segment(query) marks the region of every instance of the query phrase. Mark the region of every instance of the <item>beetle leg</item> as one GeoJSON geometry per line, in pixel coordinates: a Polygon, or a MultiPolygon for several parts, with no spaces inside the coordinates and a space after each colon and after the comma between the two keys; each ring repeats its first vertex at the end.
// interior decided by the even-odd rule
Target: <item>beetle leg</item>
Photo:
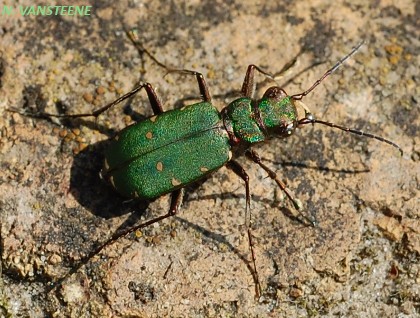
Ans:
{"type": "Polygon", "coordinates": [[[172,192],[170,208],[167,214],[160,216],[146,222],[118,232],[114,234],[111,238],[97,247],[92,251],[85,257],[80,261],[79,265],[73,268],[64,276],[52,285],[48,292],[52,291],[58,287],[69,277],[75,273],[83,266],[87,264],[89,260],[102,251],[106,247],[111,245],[122,237],[126,236],[140,229],[161,221],[172,216],[176,215],[179,211],[180,207],[182,203],[184,192],[184,188],[172,192]]]}
{"type": "Polygon", "coordinates": [[[157,96],[155,91],[153,87],[150,83],[145,83],[147,84],[144,84],[145,89],[148,96],[149,101],[151,105],[154,115],[158,115],[164,112],[164,110],[161,102],[157,96]]]}
{"type": "Polygon", "coordinates": [[[200,73],[192,71],[184,70],[185,71],[194,73],[197,79],[197,80],[199,87],[200,93],[202,97],[205,102],[211,102],[211,96],[208,89],[207,84],[205,80],[203,75],[200,73]]]}
{"type": "MultiPolygon", "coordinates": [[[[167,74],[172,73],[176,73],[186,75],[193,75],[195,76],[198,83],[200,94],[204,102],[211,102],[211,95],[210,95],[206,81],[202,73],[196,71],[185,69],[180,69],[170,68],[166,66],[164,66],[167,71],[167,74]]],[[[150,57],[150,53],[148,53],[149,55],[150,57]]]]}
{"type": "Polygon", "coordinates": [[[148,221],[143,223],[124,230],[118,233],[115,233],[112,238],[103,244],[102,244],[100,248],[96,250],[96,254],[102,250],[105,247],[111,244],[120,238],[136,231],[140,229],[161,221],[172,216],[176,215],[179,211],[180,207],[182,203],[184,193],[184,189],[182,188],[172,192],[171,197],[171,202],[169,210],[167,214],[160,216],[148,221]]]}
{"type": "Polygon", "coordinates": [[[14,108],[8,109],[13,112],[17,112],[23,115],[32,117],[41,118],[47,117],[64,118],[74,118],[89,117],[93,117],[97,118],[101,114],[106,111],[110,108],[118,104],[134,95],[144,88],[146,91],[152,108],[155,115],[159,114],[163,112],[163,108],[161,103],[158,98],[151,84],[149,83],[144,83],[137,86],[127,93],[108,104],[90,113],[68,114],[56,114],[41,112],[34,113],[32,114],[24,112],[14,108]]]}
{"type": "MultiPolygon", "coordinates": [[[[93,112],[91,116],[97,117],[104,112],[110,108],[129,98],[134,95],[138,92],[143,88],[145,89],[154,114],[154,115],[158,115],[164,112],[163,107],[153,87],[150,83],[145,83],[137,86],[134,89],[120,97],[114,101],[93,112]]],[[[74,117],[81,117],[79,113],[75,115],[67,115],[74,117]]]]}
{"type": "Polygon", "coordinates": [[[254,94],[255,90],[254,80],[255,76],[255,70],[262,74],[268,78],[274,81],[281,77],[297,63],[297,58],[302,54],[302,50],[276,74],[272,74],[265,71],[257,65],[252,64],[247,67],[247,71],[242,85],[241,94],[245,97],[252,98],[254,94]]]}
{"type": "Polygon", "coordinates": [[[249,177],[245,170],[239,163],[234,160],[232,160],[227,163],[227,167],[230,169],[241,178],[245,182],[246,196],[246,227],[250,227],[251,216],[250,215],[250,200],[251,200],[250,196],[249,177]]]}
{"type": "Polygon", "coordinates": [[[277,176],[276,172],[272,171],[271,169],[261,162],[261,158],[257,152],[253,150],[248,149],[245,154],[250,159],[259,165],[262,169],[266,171],[269,177],[276,182],[276,183],[280,188],[286,195],[293,204],[295,208],[303,218],[307,221],[313,226],[315,225],[315,221],[310,219],[302,213],[302,208],[303,208],[302,204],[300,200],[294,198],[293,192],[289,189],[287,187],[277,176]]]}
{"type": "Polygon", "coordinates": [[[256,289],[257,299],[261,294],[261,287],[256,266],[256,259],[253,247],[254,245],[252,238],[251,227],[251,221],[250,204],[251,196],[250,198],[249,176],[241,165],[235,161],[231,159],[226,166],[230,169],[236,174],[243,179],[245,183],[246,195],[246,225],[247,229],[248,239],[254,270],[253,276],[256,289]]]}
{"type": "Polygon", "coordinates": [[[179,211],[183,201],[184,192],[184,188],[182,188],[171,193],[171,202],[170,209],[167,215],[167,217],[173,216],[177,214],[179,211]]]}
{"type": "Polygon", "coordinates": [[[272,79],[274,79],[272,75],[264,71],[259,67],[253,64],[252,64],[248,66],[247,70],[242,86],[241,92],[242,96],[250,98],[252,98],[254,94],[255,90],[254,80],[255,76],[255,70],[259,71],[259,72],[268,77],[272,79]]]}
{"type": "Polygon", "coordinates": [[[177,73],[182,74],[193,75],[196,77],[199,87],[200,93],[203,98],[203,100],[207,102],[211,102],[211,98],[204,76],[200,73],[192,70],[184,69],[179,69],[168,66],[161,62],[138,41],[138,37],[136,32],[132,31],[127,31],[128,36],[140,54],[144,53],[150,58],[158,65],[163,68],[166,69],[167,73],[177,73]]]}
{"type": "Polygon", "coordinates": [[[207,84],[204,77],[201,73],[192,70],[184,69],[167,69],[168,73],[176,73],[190,75],[194,75],[196,78],[198,83],[200,94],[203,99],[203,101],[207,102],[211,102],[211,96],[209,92],[207,84]]]}

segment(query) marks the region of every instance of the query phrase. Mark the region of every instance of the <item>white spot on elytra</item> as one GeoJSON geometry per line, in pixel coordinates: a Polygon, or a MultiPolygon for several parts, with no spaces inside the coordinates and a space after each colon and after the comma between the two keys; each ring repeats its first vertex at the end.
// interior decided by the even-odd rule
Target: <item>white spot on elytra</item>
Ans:
{"type": "Polygon", "coordinates": [[[172,178],[171,182],[173,186],[178,186],[182,183],[180,181],[174,178],[172,178]]]}

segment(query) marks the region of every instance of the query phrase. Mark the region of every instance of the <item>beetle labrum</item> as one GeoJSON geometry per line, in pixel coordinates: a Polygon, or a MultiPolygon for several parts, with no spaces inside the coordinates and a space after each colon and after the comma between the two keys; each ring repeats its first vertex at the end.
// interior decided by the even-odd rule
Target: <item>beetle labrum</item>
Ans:
{"type": "Polygon", "coordinates": [[[201,73],[188,70],[177,70],[168,68],[142,47],[130,36],[131,40],[158,65],[165,67],[168,71],[194,75],[198,83],[200,93],[203,99],[201,102],[165,112],[151,84],[147,83],[139,85],[129,92],[94,112],[69,115],[41,114],[45,116],[70,118],[87,117],[96,117],[145,88],[154,116],[127,127],[118,133],[105,154],[105,163],[101,175],[107,181],[123,196],[141,199],[153,199],[172,192],[171,204],[168,213],[118,233],[89,254],[88,259],[119,238],[137,230],[175,215],[181,206],[184,187],[201,179],[224,166],[231,169],[245,182],[246,202],[245,212],[248,238],[253,265],[253,273],[257,297],[261,292],[252,240],[250,204],[251,200],[249,178],[246,172],[235,158],[243,154],[261,167],[286,195],[298,211],[302,211],[302,204],[270,168],[265,165],[256,151],[252,149],[252,145],[266,141],[273,137],[285,138],[289,136],[299,127],[309,124],[320,124],[387,143],[396,148],[402,153],[402,149],[396,144],[382,137],[315,119],[301,100],[318,86],[322,81],[336,70],[362,46],[362,42],[326,72],[307,91],[289,96],[281,87],[275,86],[268,88],[260,100],[253,99],[255,70],[267,76],[272,76],[255,65],[249,65],[243,83],[240,97],[229,104],[220,112],[212,105],[206,82],[201,73]],[[298,119],[297,107],[302,107],[305,113],[304,118],[298,119]]]}

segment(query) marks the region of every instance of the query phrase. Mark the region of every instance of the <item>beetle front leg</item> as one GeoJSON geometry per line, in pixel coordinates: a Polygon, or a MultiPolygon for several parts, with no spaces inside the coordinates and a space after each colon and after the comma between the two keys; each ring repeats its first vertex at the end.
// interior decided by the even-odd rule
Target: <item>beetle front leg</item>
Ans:
{"type": "Polygon", "coordinates": [[[260,166],[264,170],[265,170],[270,178],[274,180],[279,187],[286,195],[293,204],[294,208],[298,211],[301,216],[313,226],[315,225],[315,221],[310,219],[301,212],[303,207],[301,201],[294,198],[293,192],[289,189],[287,187],[277,176],[277,174],[264,164],[262,163],[261,158],[256,151],[252,150],[247,150],[245,154],[250,159],[260,166]]]}
{"type": "Polygon", "coordinates": [[[274,81],[283,75],[295,65],[299,56],[303,53],[299,52],[296,56],[281,69],[278,73],[274,74],[269,73],[263,70],[259,66],[252,64],[248,66],[246,74],[242,85],[241,94],[245,97],[252,98],[254,94],[255,90],[254,80],[255,76],[255,70],[262,74],[268,78],[274,81]]]}
{"type": "Polygon", "coordinates": [[[264,71],[260,68],[257,66],[253,64],[252,64],[248,66],[247,70],[242,86],[241,92],[242,96],[250,98],[252,98],[254,94],[255,90],[254,80],[255,76],[255,70],[259,71],[262,74],[272,79],[274,79],[272,75],[264,71]]]}
{"type": "Polygon", "coordinates": [[[256,259],[253,247],[254,245],[252,238],[251,227],[251,221],[250,202],[251,198],[250,196],[249,177],[245,170],[240,164],[233,160],[227,163],[227,167],[244,180],[245,184],[246,194],[246,224],[248,237],[248,241],[251,253],[253,263],[254,271],[253,275],[256,291],[256,296],[258,299],[261,294],[261,285],[260,285],[258,273],[256,265],[256,259]]]}

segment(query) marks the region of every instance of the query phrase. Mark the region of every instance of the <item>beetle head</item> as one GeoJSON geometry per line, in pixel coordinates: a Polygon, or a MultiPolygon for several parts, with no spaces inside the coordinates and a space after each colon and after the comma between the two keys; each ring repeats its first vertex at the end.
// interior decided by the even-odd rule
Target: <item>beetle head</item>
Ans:
{"type": "Polygon", "coordinates": [[[268,136],[273,136],[282,138],[291,135],[297,126],[298,124],[298,116],[294,101],[283,89],[277,86],[268,88],[258,103],[258,109],[263,126],[265,129],[268,136]]]}

